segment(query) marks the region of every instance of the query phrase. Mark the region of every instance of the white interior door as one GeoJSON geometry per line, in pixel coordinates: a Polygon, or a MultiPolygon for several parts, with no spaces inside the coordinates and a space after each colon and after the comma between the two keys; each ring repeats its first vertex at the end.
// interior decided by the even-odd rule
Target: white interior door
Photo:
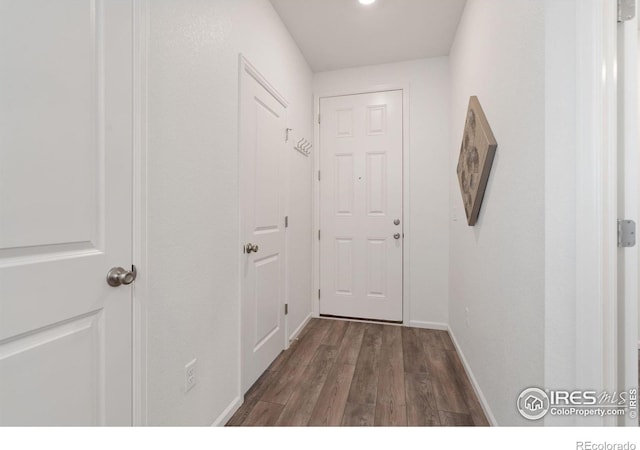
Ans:
{"type": "Polygon", "coordinates": [[[402,322],[403,238],[403,91],[389,91],[376,93],[326,98],[321,99],[320,106],[322,122],[320,128],[321,161],[320,204],[320,284],[321,290],[320,315],[402,322]]]}
{"type": "Polygon", "coordinates": [[[132,110],[132,6],[130,1],[70,0],[0,0],[0,425],[131,425],[131,287],[111,288],[106,281],[107,272],[114,266],[131,267],[132,255],[132,110]]]}
{"type": "Polygon", "coordinates": [[[240,179],[241,201],[241,235],[243,240],[242,273],[242,383],[245,393],[285,347],[285,319],[284,312],[285,280],[285,246],[284,199],[285,177],[284,162],[286,118],[286,104],[248,64],[242,63],[240,119],[240,179]]]}

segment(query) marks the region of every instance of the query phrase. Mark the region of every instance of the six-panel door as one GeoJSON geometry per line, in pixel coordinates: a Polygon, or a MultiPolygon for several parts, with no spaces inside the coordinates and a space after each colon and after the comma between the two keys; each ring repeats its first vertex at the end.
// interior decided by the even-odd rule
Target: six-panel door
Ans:
{"type": "Polygon", "coordinates": [[[402,204],[403,176],[402,158],[403,102],[402,90],[375,93],[325,98],[321,99],[320,154],[321,177],[320,188],[320,227],[321,231],[320,252],[320,282],[321,290],[320,311],[323,315],[402,322],[403,208],[402,204]]]}

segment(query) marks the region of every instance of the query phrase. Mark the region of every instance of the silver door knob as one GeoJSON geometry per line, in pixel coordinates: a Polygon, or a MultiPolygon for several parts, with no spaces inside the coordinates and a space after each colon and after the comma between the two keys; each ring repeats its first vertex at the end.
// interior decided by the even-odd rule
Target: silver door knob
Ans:
{"type": "Polygon", "coordinates": [[[400,233],[396,233],[395,235],[394,233],[394,239],[399,240],[401,238],[401,234],[400,233]]]}
{"type": "Polygon", "coordinates": [[[247,254],[256,253],[259,251],[259,247],[258,245],[254,245],[250,243],[245,246],[245,251],[247,254]]]}
{"type": "Polygon", "coordinates": [[[129,271],[121,267],[117,267],[113,268],[108,272],[107,277],[107,282],[110,286],[114,287],[118,287],[124,285],[130,285],[136,280],[137,276],[137,271],[135,266],[132,266],[132,270],[129,271]]]}
{"type": "Polygon", "coordinates": [[[395,219],[397,220],[394,220],[394,225],[399,226],[401,222],[399,219],[395,219]]]}

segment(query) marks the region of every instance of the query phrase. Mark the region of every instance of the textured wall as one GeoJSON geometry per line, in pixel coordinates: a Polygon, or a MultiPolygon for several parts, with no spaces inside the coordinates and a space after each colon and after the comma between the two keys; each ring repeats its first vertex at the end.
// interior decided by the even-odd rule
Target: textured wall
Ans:
{"type": "MultiPolygon", "coordinates": [[[[148,416],[150,425],[211,425],[239,395],[239,264],[240,252],[238,188],[238,54],[243,53],[290,102],[289,114],[290,126],[307,137],[311,135],[312,94],[310,69],[270,4],[267,0],[152,0],[150,4],[149,111],[149,274],[150,290],[148,324],[148,416]],[[186,395],[183,391],[183,366],[194,358],[198,358],[198,385],[186,395]]],[[[310,313],[311,211],[310,167],[310,162],[291,152],[289,163],[293,173],[289,208],[292,219],[291,245],[297,250],[294,271],[290,273],[293,321],[300,321],[310,313]]]]}
{"type": "MultiPolygon", "coordinates": [[[[576,241],[572,238],[575,234],[576,218],[576,146],[577,130],[576,126],[577,100],[575,83],[576,77],[576,42],[577,34],[575,6],[577,0],[545,0],[546,56],[546,116],[545,183],[546,188],[545,227],[545,264],[546,268],[545,281],[545,387],[558,389],[576,386],[576,241]]],[[[550,417],[545,418],[545,424],[570,426],[575,424],[575,417],[550,417]]]]}
{"type": "Polygon", "coordinates": [[[450,57],[452,80],[452,141],[450,147],[451,201],[452,215],[450,235],[450,325],[498,423],[502,425],[530,425],[519,416],[514,406],[518,395],[525,387],[544,384],[545,280],[545,51],[544,3],[537,0],[468,0],[450,57]],[[467,226],[455,173],[469,98],[477,95],[490,122],[499,145],[478,223],[474,228],[467,226]],[[466,308],[470,320],[466,324],[466,308]]]}

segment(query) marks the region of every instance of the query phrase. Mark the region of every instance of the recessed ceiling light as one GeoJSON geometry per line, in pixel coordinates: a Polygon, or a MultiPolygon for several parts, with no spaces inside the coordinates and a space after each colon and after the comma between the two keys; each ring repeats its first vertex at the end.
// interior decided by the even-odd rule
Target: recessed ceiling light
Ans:
{"type": "Polygon", "coordinates": [[[376,0],[359,0],[359,3],[363,5],[370,5],[374,3],[375,3],[376,0]]]}

